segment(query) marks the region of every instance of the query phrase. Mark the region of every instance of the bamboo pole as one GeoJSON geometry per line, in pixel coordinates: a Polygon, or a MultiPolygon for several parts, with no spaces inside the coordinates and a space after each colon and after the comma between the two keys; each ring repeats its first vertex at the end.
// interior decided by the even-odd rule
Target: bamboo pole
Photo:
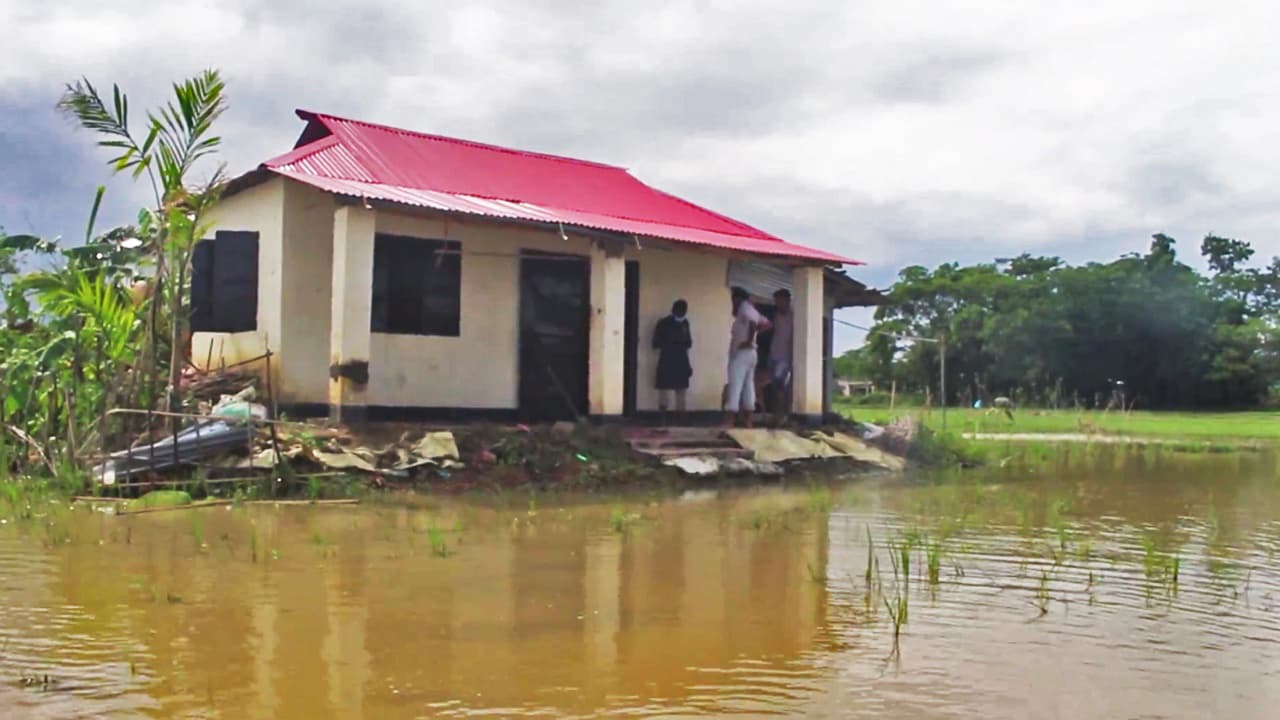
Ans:
{"type": "Polygon", "coordinates": [[[147,508],[142,508],[134,510],[117,510],[116,515],[131,515],[184,510],[189,510],[216,507],[223,507],[231,505],[236,501],[229,499],[224,500],[204,501],[182,505],[147,508]]]}
{"type": "Polygon", "coordinates": [[[945,333],[940,336],[939,342],[941,351],[940,370],[941,375],[940,382],[940,400],[942,417],[941,419],[942,431],[945,433],[947,429],[947,388],[946,383],[947,379],[946,374],[947,340],[945,333]]]}

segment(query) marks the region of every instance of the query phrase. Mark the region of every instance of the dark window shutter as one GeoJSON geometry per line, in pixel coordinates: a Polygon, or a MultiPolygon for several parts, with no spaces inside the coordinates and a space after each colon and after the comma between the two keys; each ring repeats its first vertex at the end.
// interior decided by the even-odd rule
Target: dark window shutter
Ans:
{"type": "Polygon", "coordinates": [[[372,299],[371,332],[382,333],[456,337],[460,335],[461,247],[458,242],[379,234],[375,236],[372,299]]]}
{"type": "Polygon", "coordinates": [[[213,269],[214,249],[212,240],[201,240],[193,246],[191,263],[192,267],[190,306],[190,327],[193,332],[214,331],[213,316],[213,269]]]}
{"type": "Polygon", "coordinates": [[[213,282],[213,295],[216,300],[212,305],[213,325],[219,332],[242,332],[256,330],[258,299],[258,232],[218,231],[214,243],[213,282]]]}
{"type": "Polygon", "coordinates": [[[435,242],[427,263],[424,281],[421,326],[424,334],[454,337],[460,336],[461,255],[459,242],[435,242]]]}
{"type": "Polygon", "coordinates": [[[390,308],[392,304],[391,289],[391,281],[392,269],[396,263],[391,246],[380,236],[375,236],[374,250],[373,281],[371,304],[371,333],[391,333],[390,308]]]}

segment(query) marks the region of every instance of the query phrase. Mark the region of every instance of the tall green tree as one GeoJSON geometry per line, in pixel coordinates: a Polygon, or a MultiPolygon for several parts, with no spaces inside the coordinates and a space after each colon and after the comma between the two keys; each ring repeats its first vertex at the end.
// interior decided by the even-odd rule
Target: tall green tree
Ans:
{"type": "Polygon", "coordinates": [[[1211,273],[1204,277],[1179,259],[1175,238],[1157,233],[1147,253],[1127,255],[1110,262],[1071,266],[1056,258],[1024,255],[987,264],[905,268],[889,294],[890,302],[878,309],[876,330],[863,352],[879,369],[894,368],[910,383],[937,388],[940,345],[893,339],[893,334],[947,338],[948,400],[954,403],[1004,393],[1032,402],[1104,404],[1119,390],[1131,401],[1151,407],[1239,406],[1260,403],[1278,378],[1275,363],[1276,311],[1280,288],[1280,261],[1261,269],[1248,266],[1254,251],[1244,242],[1208,236],[1201,247],[1211,273]]]}

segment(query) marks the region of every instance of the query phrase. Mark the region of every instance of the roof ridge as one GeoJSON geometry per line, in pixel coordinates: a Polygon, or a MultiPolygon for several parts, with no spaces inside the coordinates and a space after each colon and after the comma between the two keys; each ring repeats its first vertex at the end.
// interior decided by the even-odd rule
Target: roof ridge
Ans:
{"type": "Polygon", "coordinates": [[[390,125],[301,109],[294,111],[304,120],[319,119],[322,123],[326,120],[334,120],[449,143],[521,156],[626,172],[626,168],[620,166],[556,154],[525,150],[504,146],[414,130],[390,125]]]}

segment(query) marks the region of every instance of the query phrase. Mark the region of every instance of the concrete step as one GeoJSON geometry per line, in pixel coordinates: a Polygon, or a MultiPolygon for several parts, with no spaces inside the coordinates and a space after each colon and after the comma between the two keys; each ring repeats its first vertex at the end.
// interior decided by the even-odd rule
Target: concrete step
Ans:
{"type": "Polygon", "coordinates": [[[740,447],[732,446],[728,447],[724,446],[705,447],[693,446],[676,447],[635,448],[638,452],[659,458],[682,457],[698,457],[705,456],[719,458],[744,458],[749,459],[754,456],[752,451],[740,447]]]}

